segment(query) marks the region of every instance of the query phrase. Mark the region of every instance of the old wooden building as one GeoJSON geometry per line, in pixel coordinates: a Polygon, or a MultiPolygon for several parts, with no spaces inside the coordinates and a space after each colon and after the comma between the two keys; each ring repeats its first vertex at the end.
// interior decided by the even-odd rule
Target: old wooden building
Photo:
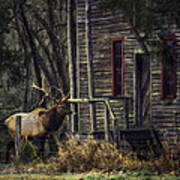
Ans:
{"type": "Polygon", "coordinates": [[[162,134],[166,134],[165,139],[172,143],[176,137],[180,136],[180,60],[180,29],[173,28],[167,34],[164,41],[172,51],[170,58],[171,66],[166,66],[156,59],[156,55],[152,53],[149,57],[145,55],[133,32],[121,13],[114,13],[108,12],[102,13],[98,7],[99,0],[93,0],[90,4],[85,0],[77,0],[77,11],[76,38],[77,42],[76,47],[76,61],[75,66],[76,86],[74,100],[71,102],[77,102],[78,106],[76,112],[78,118],[74,118],[72,122],[72,130],[84,134],[91,133],[98,136],[98,133],[105,132],[105,138],[112,139],[118,138],[127,131],[129,135],[133,132],[132,137],[139,133],[145,132],[146,129],[155,129],[158,133],[159,140],[164,140],[162,134]]]}

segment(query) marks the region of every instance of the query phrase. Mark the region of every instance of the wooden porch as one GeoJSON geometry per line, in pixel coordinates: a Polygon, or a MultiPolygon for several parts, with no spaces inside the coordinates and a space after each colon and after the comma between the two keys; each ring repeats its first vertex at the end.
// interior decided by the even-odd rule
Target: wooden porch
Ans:
{"type": "MultiPolygon", "coordinates": [[[[90,116],[94,118],[92,119],[91,120],[91,131],[87,133],[84,133],[77,130],[76,134],[77,133],[84,136],[92,135],[94,139],[101,140],[105,140],[109,142],[114,143],[119,148],[122,153],[124,153],[130,150],[137,154],[139,158],[146,158],[147,154],[153,151],[156,156],[158,156],[159,155],[161,150],[162,150],[162,146],[158,138],[158,136],[157,131],[153,129],[150,127],[145,128],[145,127],[137,125],[136,124],[132,126],[130,122],[130,114],[132,110],[132,99],[129,97],[97,97],[90,99],[86,98],[80,99],[69,99],[69,102],[74,103],[78,105],[80,103],[88,103],[92,105],[92,106],[100,102],[104,104],[105,113],[104,114],[104,128],[100,130],[96,129],[96,115],[90,116]],[[110,101],[114,100],[118,100],[123,102],[123,116],[124,118],[123,127],[119,125],[120,123],[119,124],[120,119],[117,119],[114,113],[110,104],[110,101]]],[[[71,119],[75,121],[71,123],[73,126],[78,123],[78,119],[77,117],[73,119],[71,119]]],[[[138,122],[134,119],[134,123],[138,122]]],[[[72,127],[72,133],[74,128],[75,127],[72,127]]],[[[78,112],[76,115],[78,116],[78,112]]],[[[93,107],[96,108],[96,106],[93,107]]]]}

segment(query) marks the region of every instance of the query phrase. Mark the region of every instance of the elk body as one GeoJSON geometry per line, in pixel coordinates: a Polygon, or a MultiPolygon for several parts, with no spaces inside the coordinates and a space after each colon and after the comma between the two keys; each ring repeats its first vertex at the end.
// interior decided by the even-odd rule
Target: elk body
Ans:
{"type": "Polygon", "coordinates": [[[17,113],[11,116],[7,119],[5,121],[5,125],[7,126],[10,136],[11,134],[12,139],[14,139],[16,132],[16,126],[15,128],[16,120],[17,116],[21,116],[21,136],[24,138],[29,138],[42,137],[51,132],[56,131],[63,125],[65,118],[66,115],[70,113],[69,109],[65,105],[61,104],[59,105],[57,105],[49,109],[42,108],[38,108],[28,113],[17,113]]]}
{"type": "MultiPolygon", "coordinates": [[[[52,135],[52,133],[58,130],[63,124],[65,120],[65,116],[69,114],[70,114],[70,110],[66,103],[68,96],[66,96],[60,100],[56,101],[56,102],[52,107],[48,109],[42,108],[37,108],[31,112],[27,113],[17,113],[12,115],[8,118],[5,120],[5,124],[11,137],[14,141],[15,137],[16,131],[16,120],[17,116],[21,116],[21,135],[22,139],[41,139],[41,145],[39,151],[43,151],[44,150],[44,146],[45,140],[48,136],[52,135]]],[[[9,154],[8,150],[7,150],[6,159],[8,160],[9,156],[9,154]]],[[[11,148],[7,147],[7,149],[11,148]]],[[[48,95],[47,93],[46,96],[48,95]]]]}

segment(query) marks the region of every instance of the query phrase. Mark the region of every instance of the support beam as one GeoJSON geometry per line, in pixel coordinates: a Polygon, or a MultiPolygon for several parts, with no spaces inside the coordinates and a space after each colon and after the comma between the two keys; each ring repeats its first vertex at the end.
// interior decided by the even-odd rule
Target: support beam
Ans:
{"type": "Polygon", "coordinates": [[[119,147],[119,126],[117,118],[115,118],[115,116],[110,105],[109,100],[106,100],[105,103],[109,112],[110,115],[113,121],[113,128],[114,140],[116,144],[117,147],[119,147]]]}
{"type": "MultiPolygon", "coordinates": [[[[79,32],[80,31],[79,28],[80,30],[79,25],[80,27],[78,20],[79,16],[77,12],[76,15],[76,98],[80,98],[80,45],[79,41],[80,43],[79,32]]],[[[81,105],[77,104],[77,117],[79,118],[78,121],[78,131],[80,128],[80,112],[81,114],[80,110],[80,106],[81,105]]],[[[79,2],[79,0],[76,0],[76,8],[79,2]]]]}
{"type": "Polygon", "coordinates": [[[92,99],[94,95],[93,82],[93,72],[92,67],[93,55],[92,48],[91,31],[91,21],[90,17],[91,13],[91,0],[86,0],[86,18],[85,22],[86,38],[86,48],[87,64],[88,81],[88,94],[90,99],[92,99]]]}
{"type": "Polygon", "coordinates": [[[108,108],[105,103],[105,107],[104,122],[105,136],[105,140],[109,142],[110,140],[110,128],[109,113],[108,108]]]}
{"type": "Polygon", "coordinates": [[[129,129],[129,103],[127,99],[124,101],[124,114],[125,124],[125,128],[128,129],[129,129]]]}
{"type": "MultiPolygon", "coordinates": [[[[73,1],[72,0],[68,0],[68,5],[67,10],[68,8],[67,19],[67,33],[68,49],[68,53],[69,67],[69,71],[70,89],[70,98],[76,98],[76,93],[75,76],[75,54],[73,50],[74,50],[73,43],[72,24],[72,5],[73,1]]],[[[77,118],[77,104],[73,104],[73,103],[69,106],[71,106],[71,110],[73,113],[71,115],[71,129],[73,133],[78,131],[78,125],[77,118]]]]}
{"type": "MultiPolygon", "coordinates": [[[[92,42],[91,37],[91,17],[90,19],[91,13],[91,0],[86,0],[85,6],[86,10],[85,28],[86,42],[86,48],[87,64],[88,82],[88,95],[90,99],[92,99],[94,95],[93,78],[92,62],[93,60],[92,42]]],[[[91,103],[90,106],[90,113],[91,129],[92,134],[96,129],[96,113],[95,104],[91,103]]]]}
{"type": "Polygon", "coordinates": [[[74,103],[92,103],[99,102],[103,102],[106,106],[112,119],[114,120],[115,118],[115,116],[110,105],[109,100],[108,98],[94,98],[90,99],[86,98],[72,99],[71,98],[67,100],[69,101],[67,102],[74,103]]]}

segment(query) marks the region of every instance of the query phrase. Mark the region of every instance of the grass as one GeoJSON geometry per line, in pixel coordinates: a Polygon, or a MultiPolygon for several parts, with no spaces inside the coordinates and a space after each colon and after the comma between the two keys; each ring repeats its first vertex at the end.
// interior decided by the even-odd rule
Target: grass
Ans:
{"type": "Polygon", "coordinates": [[[163,174],[159,175],[151,173],[152,172],[136,171],[129,171],[125,172],[119,171],[120,172],[116,172],[116,174],[105,174],[102,172],[89,172],[88,174],[84,173],[79,174],[65,173],[57,175],[53,175],[37,174],[20,174],[4,175],[0,175],[0,179],[5,180],[29,180],[178,180],[180,179],[180,175],[179,177],[171,174],[163,174]]]}

